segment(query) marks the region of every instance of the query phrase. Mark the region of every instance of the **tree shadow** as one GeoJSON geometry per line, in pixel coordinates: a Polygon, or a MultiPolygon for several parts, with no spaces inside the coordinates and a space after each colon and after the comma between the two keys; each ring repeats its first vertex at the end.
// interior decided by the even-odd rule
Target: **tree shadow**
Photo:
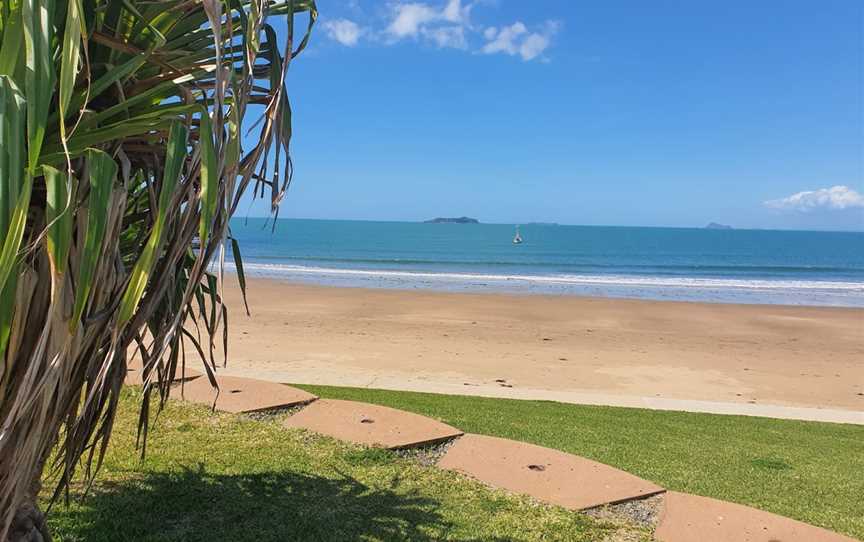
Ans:
{"type": "Polygon", "coordinates": [[[168,473],[150,473],[128,481],[104,483],[86,497],[81,505],[65,511],[61,504],[54,514],[62,515],[54,529],[61,540],[114,541],[120,540],[161,541],[320,541],[391,540],[429,541],[445,539],[467,541],[452,532],[454,525],[440,515],[438,501],[422,495],[398,493],[386,488],[372,487],[346,475],[330,478],[289,471],[228,475],[208,473],[201,467],[168,473]]]}

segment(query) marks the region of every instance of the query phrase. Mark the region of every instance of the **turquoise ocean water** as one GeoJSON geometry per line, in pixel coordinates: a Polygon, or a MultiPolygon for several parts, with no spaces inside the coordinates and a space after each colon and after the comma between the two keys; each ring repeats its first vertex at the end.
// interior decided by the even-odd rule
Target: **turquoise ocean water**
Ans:
{"type": "Polygon", "coordinates": [[[232,219],[232,233],[240,241],[246,275],[328,285],[459,291],[490,291],[742,303],[759,303],[864,307],[864,233],[578,226],[522,225],[520,230],[525,243],[513,245],[515,226],[498,224],[437,224],[289,219],[276,221],[275,233],[264,219],[232,219]]]}

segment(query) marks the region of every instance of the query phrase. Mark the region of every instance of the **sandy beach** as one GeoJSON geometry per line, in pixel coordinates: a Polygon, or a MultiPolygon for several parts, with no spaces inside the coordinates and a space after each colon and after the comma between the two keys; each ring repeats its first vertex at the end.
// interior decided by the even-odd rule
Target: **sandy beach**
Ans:
{"type": "Polygon", "coordinates": [[[854,309],[664,302],[558,296],[448,293],[312,286],[260,279],[249,280],[248,291],[252,317],[245,316],[235,277],[229,276],[225,296],[232,308],[228,368],[223,372],[287,382],[354,386],[421,391],[640,406],[687,404],[761,405],[864,411],[864,310],[854,309]]]}

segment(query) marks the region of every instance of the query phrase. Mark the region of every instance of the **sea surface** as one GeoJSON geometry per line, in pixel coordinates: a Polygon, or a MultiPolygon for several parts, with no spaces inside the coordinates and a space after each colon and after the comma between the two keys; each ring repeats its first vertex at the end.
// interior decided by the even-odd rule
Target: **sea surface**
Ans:
{"type": "MultiPolygon", "coordinates": [[[[260,218],[232,219],[231,230],[240,243],[246,275],[325,285],[407,289],[552,294],[735,303],[864,307],[864,233],[579,226],[532,224],[520,225],[523,244],[513,245],[515,225],[493,224],[435,224],[388,222],[281,219],[274,223],[260,218]]],[[[229,256],[228,269],[236,268],[229,256]]]]}

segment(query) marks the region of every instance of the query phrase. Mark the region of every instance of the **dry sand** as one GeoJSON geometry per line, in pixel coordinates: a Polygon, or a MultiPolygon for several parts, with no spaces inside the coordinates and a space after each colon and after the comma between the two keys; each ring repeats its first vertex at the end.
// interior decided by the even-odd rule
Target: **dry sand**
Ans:
{"type": "Polygon", "coordinates": [[[245,316],[235,278],[230,276],[225,295],[231,307],[228,373],[280,381],[523,398],[544,398],[573,402],[738,413],[809,419],[823,418],[794,413],[824,408],[826,420],[864,423],[864,309],[732,305],[551,296],[451,293],[309,286],[259,279],[248,281],[251,317],[245,316]]]}

